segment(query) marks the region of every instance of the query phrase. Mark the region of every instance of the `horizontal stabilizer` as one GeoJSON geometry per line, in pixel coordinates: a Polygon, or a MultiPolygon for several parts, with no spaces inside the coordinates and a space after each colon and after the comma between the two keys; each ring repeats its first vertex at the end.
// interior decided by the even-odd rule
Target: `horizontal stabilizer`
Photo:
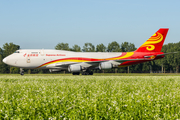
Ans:
{"type": "Polygon", "coordinates": [[[155,59],[157,57],[164,56],[165,55],[179,53],[177,52],[169,52],[171,53],[167,53],[156,55],[144,56],[144,58],[151,59],[155,59]]]}
{"type": "Polygon", "coordinates": [[[157,55],[157,57],[165,55],[179,53],[177,52],[169,52],[171,53],[166,53],[157,55]]]}

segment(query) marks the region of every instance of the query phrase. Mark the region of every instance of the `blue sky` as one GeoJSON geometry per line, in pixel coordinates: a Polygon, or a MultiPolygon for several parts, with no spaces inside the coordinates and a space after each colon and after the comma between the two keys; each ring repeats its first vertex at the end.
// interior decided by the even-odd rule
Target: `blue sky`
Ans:
{"type": "Polygon", "coordinates": [[[125,41],[134,43],[137,48],[142,44],[161,27],[170,28],[165,44],[170,43],[175,43],[180,41],[180,6],[179,8],[180,2],[179,0],[150,0],[148,1],[142,0],[75,0],[30,0],[5,0],[0,2],[0,47],[7,42],[12,42],[18,45],[23,49],[53,49],[57,44],[62,42],[69,43],[71,48],[75,43],[83,47],[84,43],[89,42],[95,45],[102,43],[107,46],[111,41],[116,41],[120,44],[125,41]]]}

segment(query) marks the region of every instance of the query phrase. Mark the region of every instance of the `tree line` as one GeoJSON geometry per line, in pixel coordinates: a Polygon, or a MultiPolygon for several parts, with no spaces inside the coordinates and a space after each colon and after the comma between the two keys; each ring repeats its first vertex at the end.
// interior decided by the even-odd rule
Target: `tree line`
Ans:
{"type": "Polygon", "coordinates": [[[70,48],[68,43],[58,43],[55,47],[56,50],[65,50],[79,52],[127,52],[136,50],[135,45],[131,43],[125,42],[120,45],[120,44],[115,41],[114,41],[110,43],[109,43],[107,47],[103,44],[102,43],[97,45],[96,47],[91,43],[85,43],[82,49],[81,48],[81,47],[76,44],[70,48]]]}
{"type": "MultiPolygon", "coordinates": [[[[180,47],[180,42],[176,43],[171,43],[164,45],[163,46],[161,51],[165,53],[172,52],[177,52],[179,53],[175,54],[166,55],[165,58],[153,61],[151,61],[127,67],[115,69],[105,70],[102,72],[113,73],[115,72],[120,73],[146,73],[150,72],[159,73],[168,73],[177,73],[179,72],[180,58],[179,59],[180,53],[177,51],[180,51],[179,45],[180,47]]],[[[71,47],[70,48],[68,43],[58,43],[55,47],[56,50],[65,50],[79,52],[128,52],[133,51],[137,49],[133,43],[125,42],[124,42],[120,44],[118,42],[114,41],[105,46],[103,43],[102,45],[102,43],[95,46],[91,43],[85,43],[82,49],[78,44],[76,44],[71,47]]],[[[13,67],[7,65],[2,62],[3,58],[11,54],[17,50],[20,49],[20,46],[12,43],[5,43],[1,49],[0,47],[0,73],[19,73],[19,68],[13,67]]],[[[25,70],[26,73],[49,73],[49,70],[40,70],[37,69],[33,70],[25,70]]],[[[97,70],[93,71],[96,72],[101,72],[103,71],[97,70]]]]}

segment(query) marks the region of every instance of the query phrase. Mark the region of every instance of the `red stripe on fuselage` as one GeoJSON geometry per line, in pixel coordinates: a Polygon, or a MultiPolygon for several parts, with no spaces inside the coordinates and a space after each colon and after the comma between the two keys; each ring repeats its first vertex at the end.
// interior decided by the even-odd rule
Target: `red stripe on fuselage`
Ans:
{"type": "MultiPolygon", "coordinates": [[[[77,57],[69,57],[71,58],[66,58],[54,60],[43,64],[36,68],[39,68],[46,65],[51,64],[55,62],[60,61],[58,62],[65,60],[83,60],[88,62],[95,61],[103,61],[107,59],[108,59],[110,58],[105,58],[99,59],[91,58],[77,57]]],[[[121,57],[127,54],[127,52],[123,52],[122,54],[121,52],[121,55],[116,57],[112,57],[112,58],[116,58],[121,57]]]]}

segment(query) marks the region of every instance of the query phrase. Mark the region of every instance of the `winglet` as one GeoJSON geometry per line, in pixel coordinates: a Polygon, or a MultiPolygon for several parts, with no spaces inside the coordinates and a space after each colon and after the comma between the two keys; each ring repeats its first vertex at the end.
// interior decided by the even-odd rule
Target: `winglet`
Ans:
{"type": "Polygon", "coordinates": [[[169,29],[170,28],[161,28],[153,35],[143,44],[134,52],[160,52],[162,48],[164,41],[166,37],[167,33],[169,29]]]}

